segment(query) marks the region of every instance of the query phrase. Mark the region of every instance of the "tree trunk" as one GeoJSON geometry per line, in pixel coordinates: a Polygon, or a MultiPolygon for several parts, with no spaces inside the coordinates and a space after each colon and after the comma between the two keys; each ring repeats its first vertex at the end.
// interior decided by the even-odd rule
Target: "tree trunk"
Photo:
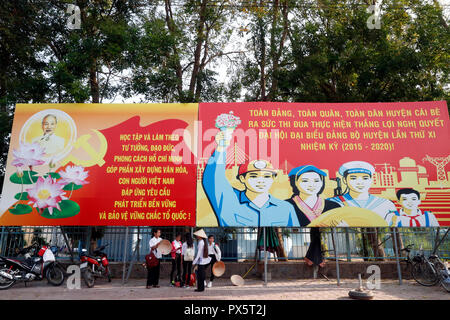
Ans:
{"type": "Polygon", "coordinates": [[[361,234],[362,244],[362,248],[364,259],[364,261],[368,261],[368,252],[366,243],[365,228],[361,228],[361,234]]]}
{"type": "Polygon", "coordinates": [[[286,261],[288,261],[288,257],[285,251],[284,244],[284,242],[281,228],[277,228],[279,227],[275,228],[275,231],[277,235],[279,243],[279,245],[277,249],[277,256],[283,260],[286,261]]]}
{"type": "Polygon", "coordinates": [[[373,250],[374,255],[375,257],[379,257],[380,258],[375,260],[377,260],[384,261],[385,253],[382,245],[379,246],[378,231],[376,228],[369,228],[367,229],[368,233],[368,236],[369,242],[373,250]]]}
{"type": "Polygon", "coordinates": [[[394,228],[390,228],[391,232],[392,242],[394,254],[395,254],[395,243],[394,236],[396,237],[397,247],[397,251],[399,256],[402,256],[402,251],[400,250],[404,247],[403,242],[401,235],[398,230],[398,228],[395,228],[396,231],[394,235],[394,228]]]}
{"type": "Polygon", "coordinates": [[[265,37],[265,31],[262,18],[258,18],[259,30],[259,35],[260,49],[261,55],[259,63],[260,67],[260,101],[265,101],[267,100],[266,93],[266,77],[265,73],[266,63],[266,58],[265,37]]]}
{"type": "Polygon", "coordinates": [[[97,73],[96,62],[94,61],[90,68],[89,75],[90,91],[91,93],[92,103],[99,103],[100,99],[99,85],[97,77],[97,73]]]}
{"type": "MultiPolygon", "coordinates": [[[[174,43],[173,48],[172,46],[173,54],[176,60],[175,63],[175,71],[178,82],[177,83],[178,100],[182,102],[184,101],[183,86],[183,72],[179,57],[178,50],[178,49],[174,43]]],[[[170,0],[165,0],[165,4],[166,22],[167,27],[172,36],[174,35],[176,31],[172,13],[171,4],[170,0]]]]}
{"type": "Polygon", "coordinates": [[[275,0],[273,6],[272,28],[271,33],[271,51],[272,67],[271,86],[270,91],[268,95],[270,101],[274,101],[277,96],[278,86],[279,68],[280,60],[284,47],[285,41],[287,37],[288,33],[288,7],[285,0],[282,6],[283,25],[283,29],[281,37],[279,43],[276,43],[276,39],[275,35],[276,31],[276,28],[279,23],[278,13],[279,9],[279,1],[275,0]]]}
{"type": "Polygon", "coordinates": [[[199,18],[196,30],[197,34],[197,40],[196,47],[194,53],[194,59],[193,68],[190,81],[189,90],[189,97],[195,98],[195,87],[197,82],[197,78],[200,70],[201,56],[202,47],[205,41],[205,37],[204,33],[205,23],[206,16],[205,15],[207,0],[202,0],[201,6],[199,14],[199,18]]]}

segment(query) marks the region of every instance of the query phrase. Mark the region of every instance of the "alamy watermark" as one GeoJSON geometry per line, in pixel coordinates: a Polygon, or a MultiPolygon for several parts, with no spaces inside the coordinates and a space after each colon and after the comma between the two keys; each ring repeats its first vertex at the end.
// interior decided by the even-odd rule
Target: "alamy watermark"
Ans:
{"type": "Polygon", "coordinates": [[[67,269],[67,274],[69,274],[66,284],[67,288],[68,289],[72,290],[73,289],[81,289],[81,270],[79,266],[77,265],[69,265],[67,269]]]}
{"type": "Polygon", "coordinates": [[[66,25],[68,29],[73,30],[81,29],[81,13],[80,9],[77,5],[71,4],[69,4],[67,8],[67,9],[66,13],[71,14],[68,18],[67,20],[67,24],[66,25]]]}
{"type": "Polygon", "coordinates": [[[366,282],[366,285],[367,289],[371,290],[380,289],[381,287],[381,271],[379,266],[377,265],[371,265],[367,267],[366,273],[370,274],[366,282]]]}
{"type": "Polygon", "coordinates": [[[372,14],[367,20],[367,27],[372,30],[373,29],[381,29],[381,16],[380,14],[381,10],[379,5],[376,1],[375,4],[368,7],[366,11],[368,13],[372,13],[372,14]]]}

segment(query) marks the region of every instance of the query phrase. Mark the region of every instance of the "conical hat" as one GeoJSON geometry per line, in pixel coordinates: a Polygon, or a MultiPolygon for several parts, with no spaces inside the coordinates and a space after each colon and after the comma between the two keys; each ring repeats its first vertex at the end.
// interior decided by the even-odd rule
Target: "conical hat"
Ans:
{"type": "Polygon", "coordinates": [[[194,234],[194,235],[199,237],[202,238],[206,239],[207,237],[207,236],[203,229],[201,229],[197,231],[194,234]]]}
{"type": "Polygon", "coordinates": [[[163,255],[169,254],[171,252],[172,246],[170,242],[171,241],[166,240],[162,240],[159,245],[158,248],[163,255]]]}
{"type": "Polygon", "coordinates": [[[223,275],[225,271],[225,265],[222,261],[218,261],[214,263],[212,273],[213,271],[214,276],[219,277],[223,275]]]}
{"type": "Polygon", "coordinates": [[[237,275],[232,275],[230,279],[233,285],[237,286],[241,286],[244,285],[245,281],[241,276],[237,275]]]}

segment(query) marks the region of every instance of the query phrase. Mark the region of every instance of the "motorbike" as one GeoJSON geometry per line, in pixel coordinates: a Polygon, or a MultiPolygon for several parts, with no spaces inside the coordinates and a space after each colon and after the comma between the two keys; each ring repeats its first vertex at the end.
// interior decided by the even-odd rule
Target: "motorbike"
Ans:
{"type": "Polygon", "coordinates": [[[93,255],[87,255],[87,249],[82,249],[80,253],[80,267],[83,279],[87,286],[91,289],[95,284],[96,278],[106,278],[110,283],[112,278],[109,266],[107,255],[104,250],[109,244],[105,244],[93,251],[93,255]]]}
{"type": "Polygon", "coordinates": [[[36,280],[43,280],[45,277],[49,283],[55,286],[61,285],[64,281],[66,275],[62,266],[57,262],[51,249],[45,245],[41,246],[36,243],[19,251],[19,254],[24,256],[24,259],[22,258],[11,259],[0,255],[0,290],[8,289],[17,282],[23,282],[25,283],[36,280]]]}

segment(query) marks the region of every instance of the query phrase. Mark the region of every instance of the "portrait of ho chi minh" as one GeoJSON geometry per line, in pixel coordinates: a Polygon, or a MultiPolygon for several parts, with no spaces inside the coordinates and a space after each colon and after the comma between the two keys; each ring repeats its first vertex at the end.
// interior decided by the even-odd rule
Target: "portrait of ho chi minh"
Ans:
{"type": "Polygon", "coordinates": [[[43,134],[33,139],[32,142],[36,142],[40,144],[44,148],[44,152],[48,155],[56,154],[60,152],[64,149],[65,143],[65,139],[56,135],[55,132],[58,122],[57,117],[52,114],[46,114],[42,120],[42,128],[43,134]]]}

